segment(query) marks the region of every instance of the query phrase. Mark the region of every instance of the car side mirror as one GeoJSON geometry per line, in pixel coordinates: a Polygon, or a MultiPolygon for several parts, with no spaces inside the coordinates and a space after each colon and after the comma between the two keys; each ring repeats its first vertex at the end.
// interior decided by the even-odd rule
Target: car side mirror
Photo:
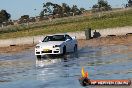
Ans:
{"type": "Polygon", "coordinates": [[[75,36],[71,38],[74,39],[72,40],[76,39],[76,36],[75,36]]]}

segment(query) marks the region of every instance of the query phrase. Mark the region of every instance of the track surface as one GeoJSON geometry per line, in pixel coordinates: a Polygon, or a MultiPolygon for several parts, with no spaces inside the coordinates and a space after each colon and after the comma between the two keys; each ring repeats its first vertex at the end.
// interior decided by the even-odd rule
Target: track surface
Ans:
{"type": "MultiPolygon", "coordinates": [[[[81,69],[82,65],[85,69],[85,70],[89,72],[90,79],[125,79],[132,78],[132,46],[131,44],[128,44],[124,45],[114,45],[95,47],[87,47],[83,48],[78,51],[78,54],[68,54],[64,56],[50,57],[43,57],[42,60],[38,61],[34,55],[34,51],[33,50],[21,52],[22,53],[8,54],[1,54],[0,57],[0,88],[84,88],[79,84],[78,80],[81,75],[81,69]]],[[[132,88],[132,86],[104,86],[89,86],[85,88],[132,88]]]]}

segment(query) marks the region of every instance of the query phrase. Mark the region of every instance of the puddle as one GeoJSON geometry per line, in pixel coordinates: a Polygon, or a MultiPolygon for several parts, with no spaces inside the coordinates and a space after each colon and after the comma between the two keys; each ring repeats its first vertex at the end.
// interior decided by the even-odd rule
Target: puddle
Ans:
{"type": "Polygon", "coordinates": [[[82,88],[79,83],[78,80],[81,74],[81,68],[83,65],[85,69],[89,72],[90,79],[125,79],[132,78],[132,44],[127,44],[129,45],[113,45],[109,46],[91,47],[86,47],[80,50],[79,50],[77,54],[69,54],[63,57],[43,58],[44,59],[37,61],[33,51],[29,51],[21,53],[13,54],[1,54],[0,57],[0,88],[82,88]]]}

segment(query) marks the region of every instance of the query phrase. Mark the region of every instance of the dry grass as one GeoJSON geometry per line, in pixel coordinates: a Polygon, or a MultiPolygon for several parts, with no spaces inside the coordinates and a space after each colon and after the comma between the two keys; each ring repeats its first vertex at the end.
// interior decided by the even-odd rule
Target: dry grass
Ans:
{"type": "Polygon", "coordinates": [[[132,9],[129,9],[131,10],[127,10],[114,12],[95,13],[91,15],[93,16],[83,16],[69,17],[65,18],[55,19],[54,20],[50,22],[51,21],[45,21],[37,23],[31,24],[28,26],[20,25],[22,26],[11,27],[0,32],[0,39],[14,38],[18,37],[33,36],[46,34],[59,33],[69,32],[82,31],[86,29],[86,28],[99,29],[111,28],[118,27],[128,26],[132,26],[132,9]]]}
{"type": "Polygon", "coordinates": [[[121,45],[120,44],[126,45],[124,44],[132,44],[132,36],[131,35],[127,36],[126,35],[124,36],[119,36],[107,37],[97,38],[89,40],[78,40],[79,47],[92,46],[92,47],[105,46],[113,45],[117,44],[121,45]]]}
{"type": "Polygon", "coordinates": [[[0,53],[15,53],[20,52],[26,50],[28,50],[34,47],[36,45],[30,44],[26,44],[24,45],[20,45],[12,46],[4,47],[0,47],[0,53]]]}

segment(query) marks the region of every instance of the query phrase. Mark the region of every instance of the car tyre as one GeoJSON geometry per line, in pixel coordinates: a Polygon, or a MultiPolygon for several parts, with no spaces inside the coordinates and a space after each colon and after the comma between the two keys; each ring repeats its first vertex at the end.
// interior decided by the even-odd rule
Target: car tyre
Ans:
{"type": "Polygon", "coordinates": [[[74,52],[77,52],[78,48],[76,44],[74,47],[74,52]]]}
{"type": "Polygon", "coordinates": [[[38,55],[36,56],[39,61],[41,59],[41,55],[38,55]]]}
{"type": "Polygon", "coordinates": [[[67,54],[66,53],[66,46],[64,46],[63,49],[63,55],[67,54]]]}

